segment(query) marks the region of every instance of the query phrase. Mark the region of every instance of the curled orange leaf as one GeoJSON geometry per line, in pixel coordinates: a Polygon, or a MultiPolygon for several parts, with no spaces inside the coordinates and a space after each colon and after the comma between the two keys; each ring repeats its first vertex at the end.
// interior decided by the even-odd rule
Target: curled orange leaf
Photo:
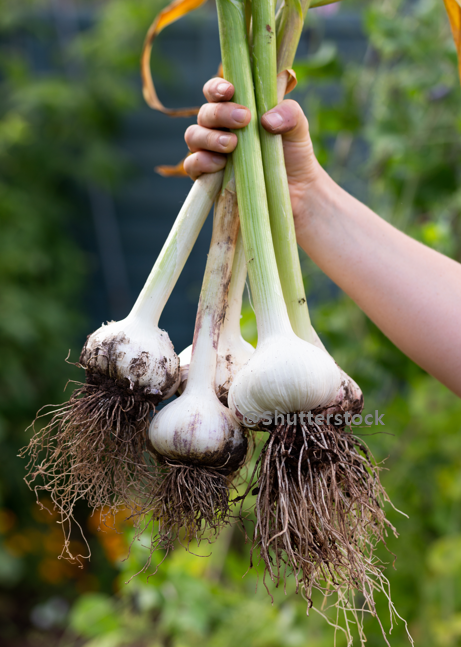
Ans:
{"type": "Polygon", "coordinates": [[[187,175],[184,168],[184,162],[186,157],[175,166],[171,165],[161,165],[155,167],[155,171],[159,174],[164,177],[186,177],[187,175]]]}
{"type": "Polygon", "coordinates": [[[444,2],[448,15],[453,36],[458,56],[458,67],[461,80],[461,0],[444,0],[444,2]]]}
{"type": "Polygon", "coordinates": [[[153,81],[150,66],[150,60],[153,41],[160,32],[166,27],[188,13],[201,6],[207,0],[173,0],[167,7],[160,12],[150,27],[146,36],[143,47],[141,59],[141,75],[143,87],[143,95],[148,105],[152,108],[170,116],[183,117],[192,116],[198,113],[199,108],[169,109],[164,106],[159,99],[156,92],[153,81]]]}

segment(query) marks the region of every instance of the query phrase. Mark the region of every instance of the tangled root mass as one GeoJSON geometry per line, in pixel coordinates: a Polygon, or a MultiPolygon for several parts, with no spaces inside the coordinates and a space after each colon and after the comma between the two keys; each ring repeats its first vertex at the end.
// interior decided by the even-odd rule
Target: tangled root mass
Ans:
{"type": "MultiPolygon", "coordinates": [[[[383,503],[389,500],[379,480],[379,469],[375,464],[366,445],[350,431],[330,425],[302,424],[297,420],[292,424],[280,425],[273,429],[258,459],[252,479],[257,474],[257,486],[252,493],[257,495],[256,516],[252,553],[258,547],[264,567],[263,580],[267,588],[267,575],[277,585],[285,585],[288,575],[294,576],[297,593],[300,589],[310,608],[313,604],[312,597],[314,589],[320,590],[326,598],[336,594],[336,607],[346,612],[351,611],[359,628],[361,624],[357,617],[354,595],[358,591],[364,601],[360,613],[368,612],[376,616],[373,593],[378,589],[388,596],[391,615],[396,614],[387,591],[387,581],[382,572],[383,566],[373,553],[379,541],[385,542],[388,530],[397,533],[384,514],[383,503]]],[[[246,493],[246,497],[254,486],[250,485],[246,493]]]]}
{"type": "Polygon", "coordinates": [[[64,545],[61,556],[80,563],[82,555],[73,555],[70,549],[70,541],[75,505],[81,499],[85,499],[91,508],[106,510],[107,523],[119,509],[126,509],[133,515],[139,515],[151,490],[155,476],[145,453],[145,433],[154,404],[141,390],[129,385],[100,376],[87,373],[87,384],[78,383],[67,404],[54,408],[46,407],[38,412],[37,417],[32,426],[35,432],[28,446],[22,450],[21,456],[29,456],[26,480],[30,488],[34,490],[39,504],[41,495],[47,494],[60,515],[64,534],[64,545]],[[50,415],[50,422],[36,431],[37,423],[50,415]]]}
{"type": "Polygon", "coordinates": [[[160,463],[155,487],[152,492],[149,506],[149,513],[144,515],[144,523],[137,522],[137,533],[134,540],[139,539],[150,527],[149,557],[141,572],[149,570],[153,555],[156,550],[164,550],[166,556],[177,541],[188,551],[192,542],[206,541],[210,543],[215,540],[226,525],[230,524],[233,518],[230,505],[230,490],[233,486],[229,471],[207,466],[191,465],[168,459],[157,457],[160,463]]]}

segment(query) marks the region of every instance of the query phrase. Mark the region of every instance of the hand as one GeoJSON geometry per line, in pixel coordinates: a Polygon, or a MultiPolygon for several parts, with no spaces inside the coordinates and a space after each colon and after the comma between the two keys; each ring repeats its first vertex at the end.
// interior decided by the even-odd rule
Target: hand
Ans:
{"type": "MultiPolygon", "coordinates": [[[[226,156],[236,148],[238,140],[237,135],[221,129],[237,130],[249,124],[251,116],[250,111],[245,107],[230,101],[234,94],[234,86],[221,78],[213,78],[205,84],[203,91],[208,103],[201,107],[197,119],[198,125],[192,125],[186,130],[185,140],[192,154],[185,159],[184,168],[191,178],[195,179],[204,173],[216,172],[226,165],[226,156]]],[[[308,122],[299,104],[292,100],[286,100],[261,117],[261,123],[268,132],[282,135],[284,148],[286,166],[295,222],[300,219],[306,199],[306,193],[322,175],[322,170],[315,157],[309,133],[308,122]]]]}

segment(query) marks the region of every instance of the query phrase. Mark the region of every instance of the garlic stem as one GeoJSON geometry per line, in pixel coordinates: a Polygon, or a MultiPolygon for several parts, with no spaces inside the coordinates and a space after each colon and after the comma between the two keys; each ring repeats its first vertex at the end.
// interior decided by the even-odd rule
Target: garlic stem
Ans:
{"type": "Polygon", "coordinates": [[[215,173],[203,175],[195,181],[177,217],[166,241],[144,286],[135,303],[129,316],[141,318],[156,326],[158,322],[169,297],[175,285],[217,195],[221,186],[223,175],[222,171],[215,173]]]}
{"type": "Polygon", "coordinates": [[[220,196],[217,202],[214,215],[212,239],[202,286],[195,327],[187,385],[185,393],[195,389],[201,391],[210,389],[215,394],[216,359],[222,323],[227,303],[227,295],[231,278],[232,264],[238,230],[238,212],[233,190],[225,189],[224,193],[220,196]]]}
{"type": "MultiPolygon", "coordinates": [[[[339,372],[333,360],[326,354],[295,335],[290,324],[278,272],[271,232],[255,101],[242,2],[238,0],[217,0],[218,15],[224,75],[235,87],[235,101],[249,108],[252,118],[248,126],[238,131],[239,143],[233,154],[241,227],[258,329],[258,346],[251,358],[234,379],[228,396],[229,408],[244,422],[247,413],[254,412],[254,422],[260,422],[266,410],[288,413],[306,411],[330,403],[339,388],[339,372]]],[[[266,56],[275,62],[275,11],[274,0],[267,0],[268,9],[264,11],[265,22],[259,21],[260,39],[267,44],[266,50],[255,54],[255,76],[274,63],[266,61],[266,56]]],[[[269,82],[273,92],[276,92],[276,74],[269,82]]],[[[251,5],[259,7],[262,1],[251,5]]],[[[254,24],[253,35],[257,38],[254,24]]]]}
{"type": "Polygon", "coordinates": [[[341,0],[284,0],[281,4],[276,16],[277,44],[277,58],[279,65],[279,70],[287,69],[292,67],[304,22],[308,9],[313,9],[338,2],[341,0]],[[282,32],[290,34],[283,43],[279,37],[282,32]]]}
{"type": "Polygon", "coordinates": [[[220,347],[227,341],[232,343],[236,336],[240,335],[240,325],[243,295],[247,273],[247,269],[241,232],[239,229],[235,250],[228,296],[228,304],[224,321],[222,325],[220,337],[220,347]]]}
{"type": "MultiPolygon", "coordinates": [[[[226,316],[221,327],[216,364],[215,382],[214,386],[216,394],[223,404],[227,404],[227,394],[235,376],[246,363],[254,353],[254,347],[242,338],[240,324],[243,292],[247,273],[242,237],[239,230],[233,261],[232,273],[227,302],[226,316]]],[[[192,344],[181,352],[179,356],[181,369],[181,382],[178,388],[179,393],[184,392],[188,379],[190,362],[192,351],[192,344]]]]}
{"type": "MultiPolygon", "coordinates": [[[[316,5],[316,1],[304,0],[285,0],[276,15],[277,53],[277,66],[279,74],[283,70],[292,68],[308,9],[316,5]]],[[[284,96],[284,92],[282,96],[279,100],[280,102],[284,96]]]]}
{"type": "Polygon", "coordinates": [[[258,328],[258,339],[262,340],[278,333],[288,333],[291,329],[281,287],[271,235],[268,207],[257,122],[257,117],[246,29],[244,5],[242,0],[218,0],[217,5],[222,57],[225,78],[235,86],[234,102],[245,105],[250,111],[252,118],[249,124],[238,132],[239,144],[233,154],[233,159],[239,206],[240,221],[258,328]]]}
{"type": "MultiPolygon", "coordinates": [[[[317,347],[328,353],[310,322],[307,301],[299,307],[295,300],[299,294],[304,294],[304,289],[293,218],[284,218],[278,206],[284,204],[286,187],[282,181],[277,187],[282,195],[272,201],[268,191],[272,229],[276,256],[291,323],[294,331],[299,337],[312,343],[317,347]],[[286,241],[282,249],[279,243],[280,239],[286,241]]],[[[311,7],[329,3],[306,0],[301,0],[301,8],[296,0],[285,0],[276,18],[277,28],[277,97],[279,103],[285,96],[288,74],[285,70],[292,68],[307,11],[311,7]]],[[[359,414],[363,406],[363,396],[357,384],[339,367],[341,379],[341,386],[337,393],[334,405],[343,410],[356,410],[359,414]]],[[[281,135],[272,138],[282,140],[281,135]]]]}
{"type": "MultiPolygon", "coordinates": [[[[260,137],[273,242],[284,297],[293,331],[301,338],[311,343],[314,339],[309,314],[300,264],[289,188],[284,158],[282,136],[269,134],[260,124],[260,137]]],[[[275,21],[275,0],[252,3],[253,19],[253,55],[255,87],[259,121],[263,114],[275,107],[284,96],[286,88],[287,75],[283,75],[277,89],[277,73],[292,66],[294,57],[303,26],[303,15],[299,1],[287,0],[282,10],[283,17],[279,31],[280,36],[277,42],[273,34],[275,21]]],[[[303,2],[303,9],[307,10],[309,2],[303,2]]]]}

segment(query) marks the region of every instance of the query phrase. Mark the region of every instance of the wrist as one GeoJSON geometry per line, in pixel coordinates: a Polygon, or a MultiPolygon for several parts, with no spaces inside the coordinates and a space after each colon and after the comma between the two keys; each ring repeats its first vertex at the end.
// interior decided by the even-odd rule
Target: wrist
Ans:
{"type": "Polygon", "coordinates": [[[316,218],[320,216],[325,217],[329,209],[332,205],[339,188],[338,186],[321,166],[314,156],[314,163],[302,182],[298,182],[292,189],[293,211],[296,232],[298,243],[302,246],[302,240],[309,236],[310,230],[314,225],[316,218]]]}

